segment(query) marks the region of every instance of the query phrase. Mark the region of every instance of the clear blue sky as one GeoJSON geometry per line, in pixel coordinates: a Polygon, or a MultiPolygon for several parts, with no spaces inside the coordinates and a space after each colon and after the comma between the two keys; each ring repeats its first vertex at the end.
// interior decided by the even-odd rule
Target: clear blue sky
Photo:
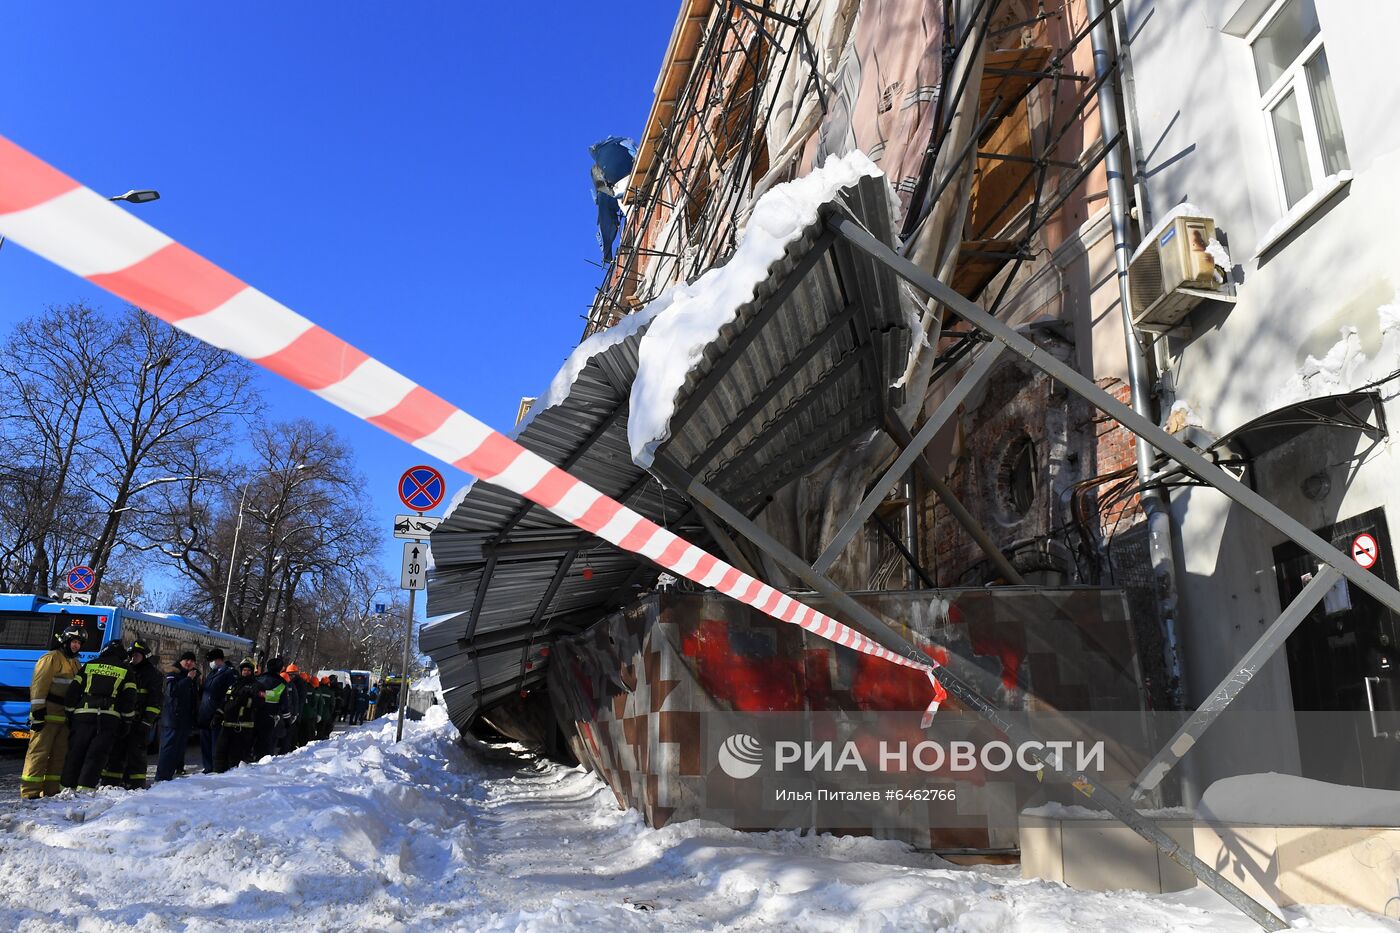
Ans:
{"type": "MultiPolygon", "coordinates": [[[[6,3],[0,9],[0,132],[103,194],[156,187],[161,201],[126,207],[199,253],[499,429],[510,429],[520,396],[539,394],[575,344],[600,273],[591,198],[589,144],[609,134],[640,136],[677,6],[675,0],[626,0],[612,4],[435,2],[240,2],[6,3]]],[[[397,476],[425,456],[270,374],[259,379],[274,417],[308,417],[337,427],[353,443],[385,536],[385,563],[398,573],[398,548],[390,539],[397,476]]],[[[0,331],[47,305],[86,299],[116,311],[121,302],[8,243],[0,251],[0,331]]],[[[453,491],[468,478],[444,468],[453,491]]]]}

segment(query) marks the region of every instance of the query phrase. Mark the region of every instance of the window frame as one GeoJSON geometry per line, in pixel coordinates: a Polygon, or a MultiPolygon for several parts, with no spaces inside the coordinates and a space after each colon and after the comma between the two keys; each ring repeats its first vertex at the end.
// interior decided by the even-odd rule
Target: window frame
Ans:
{"type": "MultiPolygon", "coordinates": [[[[1305,200],[1308,195],[1321,189],[1327,174],[1313,98],[1313,91],[1307,76],[1308,66],[1324,48],[1323,31],[1319,22],[1318,32],[1271,85],[1260,94],[1260,109],[1272,161],[1276,201],[1283,216],[1305,200]],[[1288,202],[1282,159],[1273,118],[1274,111],[1292,91],[1297,102],[1307,164],[1307,190],[1292,204],[1288,202]]],[[[1258,67],[1253,54],[1254,44],[1290,2],[1301,2],[1301,0],[1275,0],[1244,37],[1249,50],[1251,74],[1256,89],[1258,85],[1258,67]]]]}

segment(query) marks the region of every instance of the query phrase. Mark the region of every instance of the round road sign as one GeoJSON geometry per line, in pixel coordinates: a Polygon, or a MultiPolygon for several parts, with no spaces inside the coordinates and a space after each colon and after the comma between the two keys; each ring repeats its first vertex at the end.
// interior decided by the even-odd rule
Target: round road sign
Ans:
{"type": "Polygon", "coordinates": [[[1356,535],[1351,545],[1351,556],[1356,563],[1364,569],[1370,569],[1376,564],[1379,558],[1379,546],[1375,537],[1367,532],[1356,535]]]}
{"type": "Polygon", "coordinates": [[[95,572],[90,566],[80,565],[74,567],[67,572],[66,582],[69,590],[76,593],[82,593],[87,591],[92,587],[95,580],[95,572]]]}
{"type": "Polygon", "coordinates": [[[411,468],[402,474],[398,488],[399,497],[406,507],[418,512],[425,512],[433,509],[441,503],[445,495],[445,482],[439,471],[432,467],[424,465],[420,465],[411,468]]]}

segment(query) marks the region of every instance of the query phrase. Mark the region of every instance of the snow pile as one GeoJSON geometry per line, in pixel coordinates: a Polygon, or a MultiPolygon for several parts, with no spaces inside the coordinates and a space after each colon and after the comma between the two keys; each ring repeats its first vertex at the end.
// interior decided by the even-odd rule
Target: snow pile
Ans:
{"type": "Polygon", "coordinates": [[[435,667],[432,671],[421,678],[412,682],[411,689],[417,691],[440,693],[442,688],[438,670],[435,667]]]}
{"type": "Polygon", "coordinates": [[[1205,428],[1204,422],[1198,414],[1186,400],[1176,400],[1160,426],[1169,433],[1175,434],[1188,427],[1194,427],[1205,428]]]}
{"type": "Polygon", "coordinates": [[[107,788],[94,795],[39,802],[0,815],[0,830],[6,839],[0,864],[24,885],[6,885],[0,899],[10,929],[69,929],[80,916],[104,929],[176,930],[182,918],[191,930],[258,929],[269,917],[296,919],[310,928],[402,929],[407,907],[437,898],[433,890],[473,856],[469,838],[457,831],[460,805],[472,794],[475,770],[452,745],[445,710],[436,707],[421,724],[410,724],[411,741],[395,747],[392,718],[308,747],[290,755],[222,775],[197,776],[160,784],[140,793],[107,788]]]}
{"type": "Polygon", "coordinates": [[[1255,259],[1270,248],[1293,227],[1299,223],[1330,198],[1342,187],[1350,183],[1355,175],[1349,169],[1327,176],[1306,195],[1290,208],[1261,235],[1255,255],[1255,259]]]}
{"type": "MultiPolygon", "coordinates": [[[[187,777],[140,793],[105,789],[93,795],[0,805],[0,867],[10,881],[0,892],[0,913],[6,928],[35,933],[57,930],[256,931],[285,928],[345,931],[505,931],[780,930],[821,931],[930,929],[978,933],[1073,930],[1079,933],[1190,932],[1253,933],[1254,925],[1203,889],[1170,896],[1074,891],[1057,883],[1020,880],[1014,868],[964,870],[895,842],[783,832],[746,834],[698,821],[649,830],[635,811],[618,811],[611,792],[591,774],[499,750],[464,751],[440,707],[407,726],[403,744],[393,743],[393,722],[370,723],[286,756],[221,775],[187,777]]],[[[1400,925],[1338,907],[1286,911],[1293,926],[1334,931],[1400,931],[1400,925]]]]}
{"type": "MultiPolygon", "coordinates": [[[[704,350],[733,319],[739,307],[752,299],[757,285],[767,277],[770,266],[782,258],[790,244],[818,219],[818,208],[833,199],[838,192],[865,177],[884,177],[882,173],[863,152],[857,151],[828,159],[821,169],[767,191],[754,206],[732,258],[721,267],[712,268],[693,282],[672,287],[655,301],[666,303],[665,313],[654,313],[652,323],[641,341],[639,369],[631,391],[628,431],[633,461],[649,468],[657,447],[669,437],[669,424],[676,398],[691,368],[699,362],[704,350]]],[[[899,214],[891,194],[893,213],[899,214]]]]}
{"type": "Polygon", "coordinates": [[[1203,818],[1217,822],[1301,826],[1394,826],[1400,817],[1400,791],[1372,789],[1332,784],[1290,775],[1270,772],[1232,777],[1214,782],[1203,796],[1198,809],[1203,818]]]}
{"type": "MultiPolygon", "coordinates": [[[[1092,820],[1117,821],[1115,817],[1107,811],[1071,804],[1064,804],[1054,801],[1021,811],[1024,816],[1061,820],[1092,820]]],[[[1170,807],[1172,808],[1138,809],[1138,813],[1154,821],[1167,820],[1193,820],[1196,815],[1194,811],[1185,807],[1170,807]]]]}
{"type": "Polygon", "coordinates": [[[1354,390],[1393,371],[1400,356],[1400,291],[1387,304],[1380,306],[1377,311],[1381,342],[1379,352],[1369,357],[1363,349],[1360,334],[1355,326],[1347,326],[1340,329],[1339,338],[1320,358],[1309,354],[1297,372],[1285,382],[1270,400],[1269,408],[1277,408],[1300,401],[1354,390]]]}
{"type": "Polygon", "coordinates": [[[1207,242],[1205,251],[1211,258],[1214,264],[1224,270],[1225,276],[1228,281],[1233,266],[1231,257],[1227,250],[1219,240],[1213,237],[1207,242]]]}

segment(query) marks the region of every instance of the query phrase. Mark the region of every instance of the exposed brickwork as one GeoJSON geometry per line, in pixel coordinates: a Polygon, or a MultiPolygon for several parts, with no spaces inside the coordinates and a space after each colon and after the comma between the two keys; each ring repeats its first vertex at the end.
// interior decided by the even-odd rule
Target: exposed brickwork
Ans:
{"type": "MultiPolygon", "coordinates": [[[[1062,556],[1047,556],[1047,547],[1034,544],[1036,540],[1066,539],[1067,507],[1062,494],[1075,482],[1093,473],[1094,450],[1087,406],[1039,370],[1015,360],[1003,364],[990,376],[988,388],[976,406],[961,413],[961,451],[948,479],[956,496],[1003,548],[1018,546],[1012,561],[1022,573],[1055,570],[1068,573],[1065,582],[1076,580],[1068,544],[1048,547],[1062,556]],[[1034,492],[1028,509],[1020,513],[1013,502],[1011,470],[1016,451],[1028,441],[1032,448],[1034,492]]],[[[932,571],[940,585],[979,584],[989,580],[982,551],[935,496],[927,495],[922,503],[927,552],[934,556],[932,571]]],[[[1063,358],[1071,357],[1071,344],[1045,333],[1036,340],[1063,358]]]]}
{"type": "MultiPolygon", "coordinates": [[[[1132,433],[1101,412],[1095,412],[1095,442],[1097,469],[1098,475],[1106,475],[1121,470],[1136,469],[1136,438],[1132,433]]],[[[1103,534],[1110,537],[1115,533],[1129,528],[1140,519],[1139,496],[1136,492],[1126,492],[1127,487],[1136,484],[1134,479],[1107,482],[1095,492],[1095,500],[1103,534]],[[1127,484],[1121,494],[1113,494],[1120,484],[1127,484]]],[[[1131,390],[1127,384],[1116,378],[1098,380],[1098,384],[1125,405],[1131,403],[1131,390]]]]}

